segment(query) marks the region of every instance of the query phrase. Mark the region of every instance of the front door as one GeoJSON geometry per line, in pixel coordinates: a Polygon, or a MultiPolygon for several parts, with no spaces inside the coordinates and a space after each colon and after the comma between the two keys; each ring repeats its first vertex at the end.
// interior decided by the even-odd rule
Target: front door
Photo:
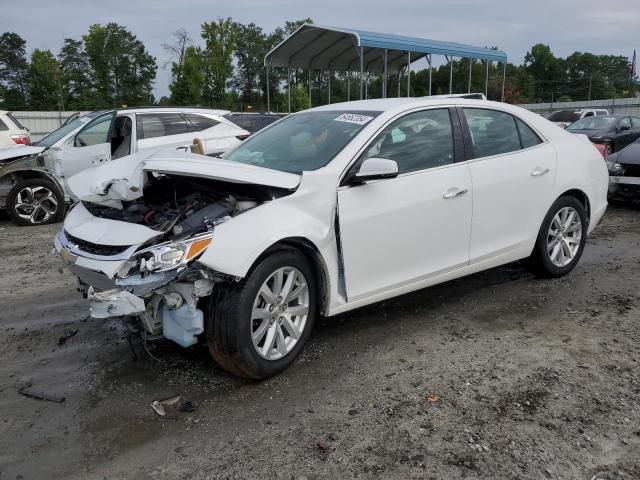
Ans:
{"type": "Polygon", "coordinates": [[[111,158],[111,145],[110,138],[115,111],[107,114],[99,116],[91,121],[64,145],[60,154],[60,162],[62,166],[62,170],[61,174],[64,178],[68,178],[81,171],[108,162],[111,158]]]}
{"type": "Polygon", "coordinates": [[[468,165],[454,162],[454,138],[450,110],[441,108],[410,113],[391,123],[367,148],[358,162],[371,157],[391,159],[397,162],[399,174],[396,178],[374,181],[358,185],[340,187],[338,191],[338,210],[340,235],[348,300],[354,301],[417,282],[467,265],[472,205],[471,178],[468,165]]]}

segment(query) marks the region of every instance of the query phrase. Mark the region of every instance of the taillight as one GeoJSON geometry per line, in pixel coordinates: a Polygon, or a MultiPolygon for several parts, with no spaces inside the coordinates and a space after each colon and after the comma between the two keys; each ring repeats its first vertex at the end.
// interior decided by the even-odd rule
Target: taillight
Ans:
{"type": "Polygon", "coordinates": [[[30,139],[28,135],[24,134],[20,134],[16,135],[11,135],[11,138],[15,144],[25,145],[29,143],[30,143],[30,139]]]}
{"type": "Polygon", "coordinates": [[[249,137],[251,135],[240,135],[236,136],[237,139],[242,141],[249,137]]]}
{"type": "Polygon", "coordinates": [[[606,147],[604,144],[593,144],[598,151],[600,152],[603,157],[604,160],[606,161],[608,157],[608,155],[606,147]]]}

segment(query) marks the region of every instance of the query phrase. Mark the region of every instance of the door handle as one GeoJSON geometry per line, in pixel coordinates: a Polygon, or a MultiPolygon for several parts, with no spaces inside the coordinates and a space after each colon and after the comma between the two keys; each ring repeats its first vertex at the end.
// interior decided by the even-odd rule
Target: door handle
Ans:
{"type": "Polygon", "coordinates": [[[180,146],[175,148],[177,149],[175,150],[187,152],[189,147],[185,146],[180,146]]]}
{"type": "Polygon", "coordinates": [[[550,169],[549,168],[545,168],[537,167],[531,172],[531,176],[540,176],[550,172],[550,169]]]}
{"type": "Polygon", "coordinates": [[[457,187],[455,187],[448,190],[443,194],[443,198],[445,199],[449,199],[457,197],[466,194],[468,190],[466,189],[461,189],[457,187]]]}

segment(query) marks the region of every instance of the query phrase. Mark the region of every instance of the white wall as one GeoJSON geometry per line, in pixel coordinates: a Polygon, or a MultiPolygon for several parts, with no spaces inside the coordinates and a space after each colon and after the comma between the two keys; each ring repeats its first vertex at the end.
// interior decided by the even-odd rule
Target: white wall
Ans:
{"type": "Polygon", "coordinates": [[[525,104],[517,105],[543,115],[545,115],[553,111],[565,109],[590,108],[604,108],[608,110],[610,114],[619,114],[640,115],[640,98],[622,98],[618,99],[610,99],[586,101],[574,102],[564,102],[525,104]]]}
{"type": "MultiPolygon", "coordinates": [[[[53,111],[13,111],[12,113],[21,124],[30,130],[30,136],[32,141],[38,140],[48,133],[60,127],[68,117],[76,113],[76,111],[61,112],[53,111]]],[[[80,112],[82,114],[89,112],[80,112]]]]}

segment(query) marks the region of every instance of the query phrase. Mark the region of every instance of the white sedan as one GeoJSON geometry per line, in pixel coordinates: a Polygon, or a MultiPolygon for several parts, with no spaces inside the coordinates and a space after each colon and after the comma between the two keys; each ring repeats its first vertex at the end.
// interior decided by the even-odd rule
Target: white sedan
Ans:
{"type": "Polygon", "coordinates": [[[186,347],[205,340],[214,358],[229,372],[251,378],[265,378],[284,370],[299,355],[319,314],[329,316],[523,258],[536,272],[550,277],[568,274],[580,260],[588,233],[597,225],[607,206],[608,173],[602,156],[585,137],[570,134],[537,115],[517,107],[488,101],[453,98],[400,98],[335,104],[308,110],[280,120],[216,160],[167,152],[118,160],[70,179],[70,186],[82,201],[72,208],[53,244],[89,296],[93,317],[137,316],[143,335],[166,337],[186,347]]]}

